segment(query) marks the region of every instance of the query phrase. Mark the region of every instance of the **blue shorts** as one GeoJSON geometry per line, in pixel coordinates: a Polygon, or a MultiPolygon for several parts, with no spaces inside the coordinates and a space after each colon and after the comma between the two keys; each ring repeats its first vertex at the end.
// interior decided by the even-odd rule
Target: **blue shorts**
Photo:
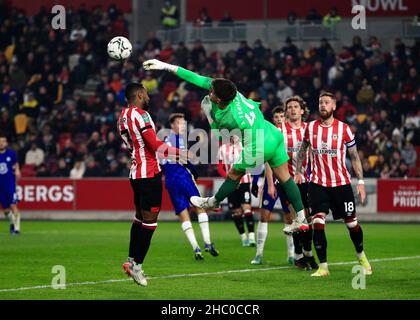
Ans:
{"type": "Polygon", "coordinates": [[[177,175],[176,179],[166,176],[165,179],[165,185],[171,199],[171,201],[175,209],[175,213],[176,215],[180,214],[183,210],[187,209],[191,206],[190,203],[190,198],[193,196],[201,196],[198,189],[194,179],[190,173],[186,171],[186,173],[181,176],[177,175]]]}
{"type": "Polygon", "coordinates": [[[277,185],[276,184],[277,194],[277,198],[273,199],[268,193],[268,186],[267,179],[265,179],[263,193],[260,203],[260,208],[265,209],[271,212],[273,211],[276,202],[279,198],[282,208],[282,209],[285,213],[289,213],[290,211],[288,207],[288,203],[287,198],[282,188],[277,185]]]}
{"type": "Polygon", "coordinates": [[[17,204],[18,200],[15,185],[12,185],[5,188],[4,187],[0,187],[0,203],[3,209],[8,209],[12,205],[13,205],[17,204]]]}

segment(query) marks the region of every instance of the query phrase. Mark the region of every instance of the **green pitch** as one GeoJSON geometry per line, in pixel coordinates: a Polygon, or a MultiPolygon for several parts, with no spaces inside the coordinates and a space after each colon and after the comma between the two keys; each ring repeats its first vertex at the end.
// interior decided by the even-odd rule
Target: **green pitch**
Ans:
{"type": "MultiPolygon", "coordinates": [[[[285,239],[281,231],[283,224],[271,223],[265,253],[265,264],[261,266],[250,266],[256,248],[242,248],[233,223],[214,223],[210,225],[213,239],[220,253],[218,258],[205,253],[205,261],[195,261],[190,247],[178,223],[160,222],[144,265],[144,270],[150,279],[148,288],[140,287],[124,274],[121,265],[126,258],[130,226],[129,222],[22,222],[23,234],[17,237],[9,236],[7,223],[3,220],[0,225],[0,299],[224,299],[420,299],[420,225],[392,224],[363,224],[365,239],[365,250],[375,273],[366,279],[366,289],[352,289],[354,250],[344,224],[327,224],[328,252],[331,276],[327,278],[310,278],[310,272],[297,270],[287,264],[285,239]],[[62,290],[49,287],[54,276],[51,269],[57,264],[65,267],[67,288],[62,290]]],[[[202,239],[198,225],[194,223],[197,238],[202,239]]]]}

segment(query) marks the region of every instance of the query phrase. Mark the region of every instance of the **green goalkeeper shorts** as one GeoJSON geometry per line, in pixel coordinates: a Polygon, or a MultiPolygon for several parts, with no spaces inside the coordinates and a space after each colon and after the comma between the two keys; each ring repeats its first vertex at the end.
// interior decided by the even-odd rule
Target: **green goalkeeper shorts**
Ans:
{"type": "MultiPolygon", "coordinates": [[[[243,149],[241,162],[234,164],[233,169],[240,171],[249,171],[266,162],[268,162],[271,168],[277,167],[287,162],[289,159],[284,143],[284,138],[282,133],[274,125],[267,121],[265,121],[264,128],[264,136],[257,141],[253,141],[252,145],[245,145],[243,149]],[[251,153],[254,155],[255,161],[245,161],[247,158],[247,154],[251,153]],[[255,151],[257,150],[261,150],[261,152],[255,151]],[[259,158],[258,154],[262,154],[259,158]]],[[[253,159],[249,157],[248,159],[253,159]]]]}

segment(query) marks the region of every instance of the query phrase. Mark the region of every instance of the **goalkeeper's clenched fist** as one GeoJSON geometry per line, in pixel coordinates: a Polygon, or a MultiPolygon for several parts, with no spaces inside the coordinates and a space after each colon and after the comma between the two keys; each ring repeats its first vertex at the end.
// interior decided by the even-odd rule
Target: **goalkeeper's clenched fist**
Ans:
{"type": "Polygon", "coordinates": [[[156,59],[151,59],[144,62],[143,61],[143,66],[145,70],[149,71],[150,70],[160,70],[169,71],[175,73],[177,72],[178,66],[172,65],[161,61],[156,59]]]}

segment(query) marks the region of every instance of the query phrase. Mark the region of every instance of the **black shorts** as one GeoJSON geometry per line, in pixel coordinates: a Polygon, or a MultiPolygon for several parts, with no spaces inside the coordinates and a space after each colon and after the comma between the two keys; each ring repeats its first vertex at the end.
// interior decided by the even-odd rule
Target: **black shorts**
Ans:
{"type": "Polygon", "coordinates": [[[334,220],[350,218],[355,218],[356,213],[354,193],[350,184],[336,187],[326,187],[310,182],[308,190],[310,207],[312,216],[320,212],[328,214],[330,209],[332,212],[334,220]]]}
{"type": "MultiPolygon", "coordinates": [[[[299,189],[303,206],[305,209],[309,208],[308,191],[308,185],[309,185],[306,181],[306,183],[297,184],[297,185],[299,189]]],[[[281,200],[283,206],[283,201],[286,206],[287,206],[291,203],[284,189],[281,185],[282,184],[277,182],[276,185],[277,192],[281,200]]]]}
{"type": "Polygon", "coordinates": [[[243,204],[250,204],[251,202],[250,183],[242,183],[232,193],[228,195],[228,201],[229,209],[232,209],[230,210],[241,208],[242,203],[243,204]]]}
{"type": "Polygon", "coordinates": [[[156,177],[150,178],[134,179],[130,179],[130,183],[133,191],[134,197],[134,202],[137,210],[141,209],[142,210],[149,211],[153,213],[159,213],[161,208],[162,198],[162,174],[160,173],[155,176],[156,177]]]}

